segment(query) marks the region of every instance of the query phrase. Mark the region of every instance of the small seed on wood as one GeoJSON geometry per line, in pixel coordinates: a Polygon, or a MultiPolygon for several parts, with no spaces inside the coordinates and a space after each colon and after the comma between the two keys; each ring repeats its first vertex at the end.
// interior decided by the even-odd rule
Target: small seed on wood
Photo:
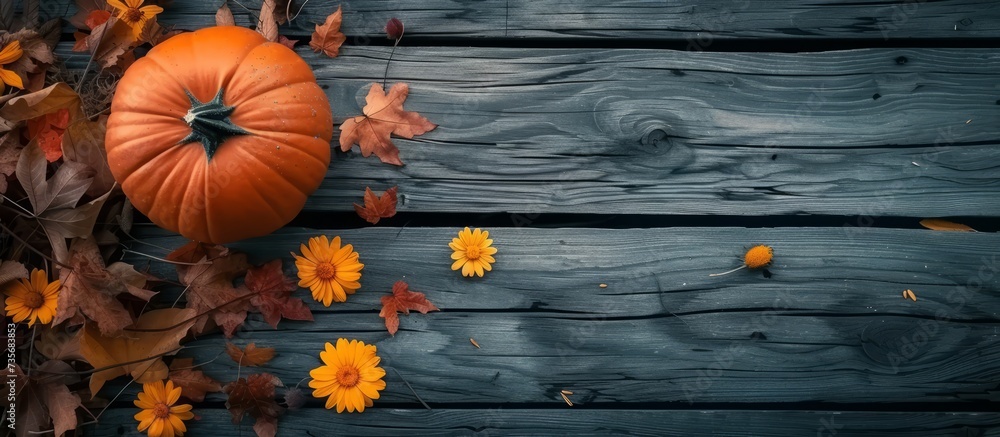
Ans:
{"type": "Polygon", "coordinates": [[[562,393],[560,393],[560,394],[564,400],[567,404],[567,405],[572,407],[574,405],[572,401],[568,398],[566,394],[562,393]]]}
{"type": "Polygon", "coordinates": [[[598,285],[600,286],[598,287],[602,288],[606,288],[609,286],[606,284],[602,283],[598,285]]]}
{"type": "Polygon", "coordinates": [[[480,348],[480,345],[472,338],[470,338],[470,340],[471,344],[475,346],[476,348],[480,348]]]}
{"type": "Polygon", "coordinates": [[[911,289],[907,289],[902,292],[903,297],[911,300],[915,302],[917,299],[914,292],[911,289]]]}

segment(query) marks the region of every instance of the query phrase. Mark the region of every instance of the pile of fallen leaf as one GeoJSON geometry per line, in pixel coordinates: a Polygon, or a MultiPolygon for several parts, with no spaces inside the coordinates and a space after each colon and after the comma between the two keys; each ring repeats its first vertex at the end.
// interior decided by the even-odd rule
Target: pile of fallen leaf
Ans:
{"type": "MultiPolygon", "coordinates": [[[[18,412],[16,435],[72,434],[82,426],[99,421],[102,411],[126,392],[129,385],[169,379],[182,388],[182,396],[196,406],[210,393],[221,393],[237,425],[247,414],[255,420],[254,430],[262,437],[277,433],[277,419],[286,409],[301,406],[308,399],[296,385],[287,389],[277,377],[265,372],[234,374],[220,382],[208,376],[183,351],[188,340],[215,332],[231,339],[254,313],[274,328],[283,319],[312,322],[314,316],[305,302],[294,295],[301,291],[279,258],[254,267],[245,255],[222,246],[193,243],[175,249],[163,260],[176,266],[176,281],[150,275],[147,262],[137,265],[122,262],[122,248],[132,246],[133,210],[110,173],[103,144],[113,88],[124,71],[149,48],[183,31],[159,26],[154,14],[136,23],[102,0],[75,0],[79,11],[68,20],[76,28],[72,50],[90,55],[86,70],[68,70],[54,54],[64,23],[59,18],[39,23],[39,0],[23,0],[19,12],[6,0],[0,8],[0,50],[16,41],[23,53],[15,60],[0,67],[18,76],[18,84],[6,84],[0,102],[0,289],[36,267],[61,284],[53,323],[12,324],[17,396],[4,407],[18,412]]],[[[403,165],[391,136],[413,138],[437,127],[419,114],[402,109],[410,88],[399,82],[386,91],[373,82],[360,115],[347,119],[339,126],[341,150],[348,151],[357,143],[363,156],[374,154],[384,163],[403,165]]],[[[399,329],[399,312],[438,310],[425,297],[400,280],[383,300],[380,315],[391,335],[399,329]]],[[[279,35],[281,25],[296,19],[288,0],[264,0],[262,9],[248,12],[259,19],[254,28],[268,39],[294,48],[298,42],[279,35]]],[[[392,186],[379,195],[367,188],[354,206],[359,216],[372,224],[396,214],[397,188],[392,186]]],[[[346,38],[340,31],[342,17],[340,7],[317,26],[308,45],[321,56],[336,57],[346,38]]],[[[274,349],[249,343],[242,348],[228,342],[225,352],[240,367],[264,366],[275,354],[274,349]]],[[[218,25],[235,25],[234,15],[225,2],[216,15],[218,25]]],[[[402,35],[402,23],[393,18],[386,30],[398,42],[402,35]]]]}

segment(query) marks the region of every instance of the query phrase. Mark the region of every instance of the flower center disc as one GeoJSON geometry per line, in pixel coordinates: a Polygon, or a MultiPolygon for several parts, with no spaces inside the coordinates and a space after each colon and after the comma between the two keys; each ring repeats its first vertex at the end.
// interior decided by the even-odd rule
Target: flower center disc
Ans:
{"type": "Polygon", "coordinates": [[[320,279],[328,280],[334,278],[336,271],[336,269],[334,265],[328,262],[323,262],[316,265],[316,274],[320,279]]]}
{"type": "Polygon", "coordinates": [[[748,250],[744,258],[745,263],[750,269],[755,269],[767,266],[772,261],[773,251],[771,247],[763,245],[753,246],[750,250],[748,250]]]}
{"type": "Polygon", "coordinates": [[[24,299],[24,305],[29,308],[34,309],[40,308],[44,303],[44,297],[41,293],[37,292],[29,292],[24,299]]]}
{"type": "Polygon", "coordinates": [[[153,411],[154,415],[158,418],[167,418],[170,412],[169,408],[166,404],[161,402],[162,403],[157,403],[154,407],[153,411]]]}
{"type": "Polygon", "coordinates": [[[126,21],[132,23],[137,23],[142,20],[143,16],[143,12],[136,8],[128,8],[124,15],[126,21]]]}
{"type": "Polygon", "coordinates": [[[353,387],[358,384],[359,379],[359,375],[358,370],[352,367],[343,367],[336,373],[337,381],[341,386],[348,387],[353,387]]]}
{"type": "Polygon", "coordinates": [[[480,248],[476,246],[469,246],[466,251],[466,257],[471,260],[476,260],[480,258],[480,248]]]}

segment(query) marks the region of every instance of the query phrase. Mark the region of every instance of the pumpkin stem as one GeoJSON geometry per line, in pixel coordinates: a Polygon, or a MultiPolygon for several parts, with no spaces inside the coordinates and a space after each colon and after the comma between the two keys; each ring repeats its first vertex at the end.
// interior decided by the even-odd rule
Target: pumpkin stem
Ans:
{"type": "Polygon", "coordinates": [[[230,137],[250,134],[233,123],[229,117],[236,108],[223,104],[223,92],[221,88],[214,98],[207,102],[201,102],[189,91],[185,91],[191,103],[191,107],[183,119],[192,129],[190,134],[181,140],[180,144],[185,144],[193,142],[200,142],[205,149],[207,157],[211,159],[219,146],[230,137]]]}

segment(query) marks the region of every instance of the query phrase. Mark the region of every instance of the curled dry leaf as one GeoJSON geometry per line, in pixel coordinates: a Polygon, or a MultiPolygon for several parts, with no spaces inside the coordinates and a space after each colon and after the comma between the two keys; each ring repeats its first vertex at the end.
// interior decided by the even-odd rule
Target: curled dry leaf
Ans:
{"type": "Polygon", "coordinates": [[[926,228],[933,230],[942,231],[972,232],[976,232],[976,230],[966,225],[945,220],[939,219],[922,219],[919,223],[926,228]]]}
{"type": "Polygon", "coordinates": [[[346,40],[346,37],[340,30],[342,22],[342,9],[339,5],[337,11],[329,15],[322,25],[317,24],[310,40],[310,47],[316,52],[320,52],[329,57],[334,58],[339,55],[339,49],[346,40]]]}
{"type": "Polygon", "coordinates": [[[170,365],[169,379],[182,388],[182,396],[183,396],[195,402],[199,402],[203,401],[207,393],[222,391],[222,384],[206,375],[202,371],[195,368],[192,358],[175,358],[170,365]]]}
{"type": "Polygon", "coordinates": [[[363,115],[347,119],[341,125],[340,144],[342,151],[349,151],[355,143],[359,145],[363,156],[367,157],[374,153],[382,162],[399,166],[403,165],[399,157],[399,149],[390,141],[390,135],[394,134],[408,139],[432,130],[437,127],[418,113],[403,110],[403,105],[408,95],[409,86],[404,83],[396,83],[386,95],[381,85],[374,83],[366,96],[366,106],[362,109],[363,115]]]}
{"type": "Polygon", "coordinates": [[[390,334],[393,335],[397,332],[399,324],[398,311],[408,315],[410,310],[418,311],[423,314],[440,309],[426,299],[424,293],[410,291],[406,282],[402,281],[398,281],[393,285],[392,295],[381,297],[382,309],[379,315],[385,319],[385,324],[390,334]]]}
{"type": "Polygon", "coordinates": [[[390,218],[396,214],[397,198],[397,187],[395,186],[384,192],[381,196],[377,196],[369,187],[366,187],[364,198],[364,207],[354,203],[355,212],[362,218],[372,224],[377,224],[381,218],[390,218]]]}
{"type": "Polygon", "coordinates": [[[264,0],[259,13],[259,19],[257,27],[257,31],[269,41],[274,42],[278,41],[278,25],[275,13],[277,5],[275,0],[264,0]]]}
{"type": "Polygon", "coordinates": [[[0,263],[0,286],[12,280],[22,278],[28,278],[28,271],[22,263],[9,260],[2,260],[0,263]]]}
{"type": "Polygon", "coordinates": [[[235,26],[235,18],[231,10],[228,6],[228,2],[223,2],[221,6],[216,13],[215,18],[216,22],[216,26],[235,26]]]}
{"type": "Polygon", "coordinates": [[[92,397],[97,394],[106,381],[128,374],[139,383],[153,382],[165,379],[169,374],[169,370],[160,357],[180,349],[180,342],[187,334],[194,323],[195,310],[170,308],[150,311],[140,316],[125,336],[108,337],[103,335],[91,324],[86,324],[81,332],[81,353],[94,368],[110,368],[96,372],[91,375],[90,386],[92,397]]]}
{"type": "Polygon", "coordinates": [[[257,348],[254,342],[250,342],[245,349],[241,349],[232,343],[227,342],[226,347],[226,351],[231,359],[242,366],[263,366],[275,356],[275,349],[269,347],[257,348]]]}
{"type": "Polygon", "coordinates": [[[0,110],[0,117],[11,122],[18,122],[36,118],[61,109],[68,109],[70,122],[84,117],[80,97],[65,83],[59,82],[41,90],[18,96],[8,101],[0,110]]]}

